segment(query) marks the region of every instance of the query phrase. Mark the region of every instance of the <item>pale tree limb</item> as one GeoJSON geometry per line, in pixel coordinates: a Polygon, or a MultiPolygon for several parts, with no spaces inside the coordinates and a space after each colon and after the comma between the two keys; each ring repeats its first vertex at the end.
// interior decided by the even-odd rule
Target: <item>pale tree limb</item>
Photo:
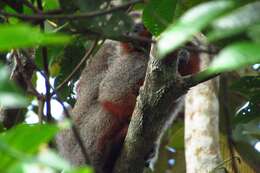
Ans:
{"type": "MultiPolygon", "coordinates": [[[[214,169],[221,163],[221,159],[219,141],[219,113],[218,90],[218,79],[212,79],[212,80],[202,83],[190,89],[186,96],[185,101],[185,147],[186,165],[186,169],[187,173],[207,173],[212,171],[217,172],[221,172],[225,170],[221,169],[214,169]]],[[[201,63],[201,69],[206,68],[209,64],[210,60],[208,55],[202,53],[200,57],[201,63]]]]}

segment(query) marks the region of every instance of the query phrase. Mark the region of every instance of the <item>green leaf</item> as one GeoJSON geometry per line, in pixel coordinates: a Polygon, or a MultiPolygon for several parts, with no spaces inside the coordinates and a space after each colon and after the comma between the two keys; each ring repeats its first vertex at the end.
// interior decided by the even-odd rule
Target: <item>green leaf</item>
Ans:
{"type": "Polygon", "coordinates": [[[219,73],[227,71],[235,70],[252,64],[259,63],[260,61],[260,43],[240,42],[242,43],[236,43],[225,48],[216,56],[211,64],[207,70],[214,73],[219,73]]]}
{"type": "Polygon", "coordinates": [[[143,11],[143,22],[146,27],[153,35],[158,36],[172,21],[175,13],[175,9],[177,4],[177,0],[162,0],[160,1],[156,0],[152,0],[148,2],[143,11]]]}
{"type": "Polygon", "coordinates": [[[28,99],[27,99],[23,96],[17,93],[10,92],[6,92],[0,91],[0,105],[4,107],[5,108],[16,108],[25,107],[29,105],[29,103],[28,99]]]}
{"type": "Polygon", "coordinates": [[[13,48],[36,47],[34,46],[39,45],[51,45],[62,44],[66,43],[70,41],[70,37],[65,35],[57,34],[44,33],[40,32],[37,28],[22,24],[13,25],[9,25],[5,24],[6,25],[0,25],[0,51],[3,50],[9,50],[13,48]]]}
{"type": "Polygon", "coordinates": [[[35,172],[50,173],[59,171],[69,171],[73,170],[73,168],[68,161],[65,160],[55,152],[49,149],[43,148],[37,156],[31,156],[25,153],[19,153],[20,155],[22,154],[24,158],[15,164],[11,165],[10,166],[10,167],[6,173],[22,173],[35,172]]]}
{"type": "Polygon", "coordinates": [[[58,131],[58,127],[54,125],[41,124],[33,125],[29,125],[24,124],[16,126],[12,129],[11,129],[0,135],[0,156],[1,160],[0,165],[0,170],[4,170],[9,167],[13,164],[17,163],[17,161],[26,160],[26,156],[28,156],[28,154],[32,154],[36,152],[39,148],[40,145],[47,142],[54,137],[54,136],[58,131]],[[23,157],[23,153],[25,153],[24,155],[23,157]]]}
{"type": "MultiPolygon", "coordinates": [[[[68,77],[84,56],[86,49],[84,46],[85,40],[78,38],[76,42],[72,42],[66,46],[62,55],[60,59],[55,59],[51,65],[51,69],[52,71],[54,66],[56,66],[61,69],[60,70],[59,74],[57,75],[55,79],[54,86],[56,87],[68,77]]],[[[80,72],[76,72],[73,77],[66,86],[57,91],[59,92],[58,93],[61,98],[62,99],[72,105],[74,105],[75,101],[75,92],[74,94],[75,87],[75,83],[78,79],[80,75],[80,72]]]]}
{"type": "Polygon", "coordinates": [[[21,151],[29,153],[33,153],[39,149],[37,148],[41,145],[39,144],[45,143],[52,139],[59,129],[56,125],[46,124],[38,124],[34,125],[22,124],[11,129],[0,135],[0,139],[4,140],[5,141],[11,146],[21,151]]]}
{"type": "Polygon", "coordinates": [[[70,171],[65,171],[65,173],[93,173],[94,172],[93,169],[92,169],[88,167],[84,167],[80,168],[76,168],[70,171]]]}
{"type": "Polygon", "coordinates": [[[247,34],[250,38],[256,42],[260,42],[260,24],[256,25],[255,25],[249,28],[247,34]]]}
{"type": "MultiPolygon", "coordinates": [[[[86,166],[85,167],[77,168],[72,167],[69,162],[65,160],[55,152],[49,149],[43,148],[37,156],[32,155],[32,156],[26,153],[21,152],[7,145],[5,147],[5,151],[12,151],[12,154],[16,154],[16,158],[18,158],[18,161],[15,160],[8,165],[5,170],[6,173],[19,173],[38,172],[47,173],[58,172],[63,171],[61,172],[70,173],[91,173],[93,172],[91,168],[86,166]]],[[[0,143],[0,148],[2,145],[2,143],[0,143]]]]}
{"type": "Polygon", "coordinates": [[[57,9],[61,6],[59,6],[59,1],[57,0],[43,0],[43,6],[44,10],[48,11],[49,10],[57,9]]]}
{"type": "Polygon", "coordinates": [[[260,3],[259,1],[257,2],[251,3],[235,10],[229,14],[222,17],[213,22],[213,24],[212,24],[215,29],[226,29],[243,28],[257,24],[259,24],[260,22],[260,3]]]}
{"type": "Polygon", "coordinates": [[[32,9],[24,5],[23,6],[23,14],[29,15],[33,15],[34,13],[32,9]]]}
{"type": "Polygon", "coordinates": [[[70,163],[66,161],[58,155],[58,154],[51,150],[46,150],[42,152],[41,151],[39,155],[38,156],[38,162],[43,163],[41,164],[48,165],[50,167],[54,168],[58,170],[70,170],[71,168],[70,163]]]}
{"type": "MultiPolygon", "coordinates": [[[[8,24],[15,24],[19,23],[19,19],[18,19],[14,17],[9,17],[11,18],[8,18],[8,24]]],[[[5,6],[4,11],[10,13],[16,13],[15,10],[8,6],[5,6]]],[[[7,20],[6,18],[4,23],[7,23],[6,20],[7,20]]]]}
{"type": "Polygon", "coordinates": [[[209,32],[209,41],[213,41],[230,36],[240,33],[244,31],[251,26],[253,26],[257,24],[260,24],[260,2],[254,2],[239,8],[235,10],[227,15],[223,16],[215,21],[214,21],[212,25],[214,29],[210,34],[209,32]]]}
{"type": "Polygon", "coordinates": [[[188,1],[178,0],[178,2],[176,8],[175,17],[173,18],[179,18],[181,16],[189,9],[196,6],[197,5],[201,4],[202,3],[208,2],[208,0],[196,0],[188,1]]]}
{"type": "Polygon", "coordinates": [[[5,173],[34,173],[32,172],[37,173],[56,173],[54,172],[56,171],[51,168],[42,164],[32,161],[33,162],[27,162],[23,161],[25,162],[19,162],[15,164],[11,167],[9,169],[5,170],[5,173]]]}
{"type": "Polygon", "coordinates": [[[235,29],[224,30],[226,29],[220,30],[221,29],[217,30],[214,30],[207,34],[207,37],[209,42],[214,42],[220,40],[218,41],[224,45],[226,44],[226,42],[222,40],[226,38],[227,38],[228,43],[232,42],[232,38],[231,40],[230,37],[235,36],[238,34],[242,33],[243,31],[243,29],[241,28],[233,28],[235,29]]]}
{"type": "Polygon", "coordinates": [[[232,7],[234,5],[232,1],[212,1],[210,2],[204,3],[200,5],[193,8],[186,13],[180,19],[175,25],[175,23],[169,26],[169,28],[164,32],[163,32],[159,38],[158,43],[158,49],[159,57],[163,57],[186,42],[192,39],[192,37],[204,28],[209,24],[216,18],[232,7]]]}

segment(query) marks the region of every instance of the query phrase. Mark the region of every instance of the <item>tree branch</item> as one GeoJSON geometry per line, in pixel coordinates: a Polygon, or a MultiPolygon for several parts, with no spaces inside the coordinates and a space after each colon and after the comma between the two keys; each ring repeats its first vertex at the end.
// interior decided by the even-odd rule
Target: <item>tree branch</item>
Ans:
{"type": "Polygon", "coordinates": [[[156,51],[154,47],[152,49],[144,84],[141,88],[128,130],[123,149],[114,169],[114,173],[142,173],[145,166],[146,160],[154,149],[156,141],[160,138],[163,132],[172,122],[180,108],[181,101],[181,97],[187,92],[188,88],[185,88],[181,79],[176,73],[178,60],[168,62],[167,59],[160,60],[154,56],[156,51]]]}
{"type": "Polygon", "coordinates": [[[206,70],[200,72],[196,74],[183,77],[183,80],[185,84],[184,85],[188,88],[195,86],[200,83],[207,81],[220,75],[220,73],[213,73],[209,72],[206,68],[206,70]]]}
{"type": "Polygon", "coordinates": [[[78,20],[82,19],[91,18],[104,15],[117,11],[124,9],[132,5],[139,3],[143,3],[145,1],[141,0],[133,0],[131,1],[130,1],[121,5],[104,10],[100,11],[101,10],[96,11],[83,13],[77,14],[68,14],[70,15],[64,14],[42,14],[33,15],[17,14],[4,12],[3,10],[0,10],[0,14],[1,14],[7,17],[15,17],[24,20],[39,20],[54,19],[58,19],[73,20],[77,19],[78,20]]]}
{"type": "Polygon", "coordinates": [[[45,81],[49,83],[50,87],[54,90],[53,91],[56,96],[56,100],[60,103],[63,108],[65,115],[71,122],[72,120],[72,128],[71,126],[73,134],[80,148],[82,154],[85,160],[85,163],[87,163],[88,159],[87,151],[85,147],[82,139],[78,129],[73,121],[73,119],[72,119],[68,110],[61,99],[60,98],[58,94],[54,88],[53,89],[50,83],[49,82],[48,77],[37,67],[38,72],[44,77],[45,81]]]}
{"type": "MultiPolygon", "coordinates": [[[[42,50],[42,59],[44,68],[44,72],[46,75],[48,79],[48,80],[45,80],[46,96],[46,114],[47,120],[48,122],[52,122],[53,120],[51,113],[51,95],[50,91],[51,85],[49,84],[49,73],[48,56],[48,51],[46,46],[43,46],[41,52],[42,50]]],[[[37,0],[37,5],[39,10],[41,11],[43,10],[42,1],[43,0],[37,0]]],[[[44,30],[44,21],[41,21],[40,23],[40,27],[43,32],[44,30]]]]}
{"type": "MultiPolygon", "coordinates": [[[[60,103],[64,110],[65,115],[71,122],[72,120],[72,131],[77,143],[78,143],[82,154],[86,162],[88,161],[88,157],[87,155],[86,148],[83,143],[81,136],[78,129],[72,119],[68,110],[60,98],[57,92],[56,91],[51,85],[48,79],[48,76],[38,67],[37,66],[33,61],[33,60],[28,57],[30,56],[25,56],[26,60],[31,63],[33,64],[36,69],[44,78],[46,83],[48,83],[48,84],[53,91],[56,96],[56,100],[60,103]]],[[[41,102],[39,106],[42,107],[43,107],[42,102],[41,102]]],[[[0,107],[0,114],[2,113],[0,107]]],[[[42,112],[39,112],[39,114],[42,114],[42,112]]],[[[38,100],[41,101],[43,100],[38,100]]],[[[0,117],[1,119],[1,114],[0,117]]]]}
{"type": "MultiPolygon", "coordinates": [[[[196,86],[191,88],[185,97],[185,128],[185,145],[186,167],[186,173],[192,173],[197,172],[204,173],[208,173],[218,166],[222,161],[220,152],[219,137],[219,110],[218,91],[219,81],[216,79],[201,83],[196,86]],[[200,128],[196,125],[199,124],[200,128]],[[198,138],[200,139],[198,142],[198,138]]],[[[210,55],[203,53],[199,53],[200,65],[200,69],[204,69],[208,67],[210,63],[210,55]]],[[[224,173],[223,169],[218,169],[215,173],[224,173]]]]}
{"type": "MultiPolygon", "coordinates": [[[[179,57],[173,59],[167,60],[167,58],[161,60],[155,57],[156,53],[156,49],[154,45],[151,52],[145,79],[144,85],[141,87],[137,101],[128,130],[127,134],[121,154],[117,161],[114,169],[114,173],[142,173],[145,166],[145,162],[151,151],[154,151],[154,147],[160,139],[165,129],[171,124],[179,110],[182,103],[182,96],[185,95],[189,88],[219,75],[208,71],[203,71],[197,74],[185,77],[179,76],[177,70],[179,57]]],[[[199,48],[193,51],[200,53],[205,51],[199,48]]],[[[200,44],[204,41],[199,40],[200,44]]],[[[208,54],[209,52],[205,49],[208,54]]]]}

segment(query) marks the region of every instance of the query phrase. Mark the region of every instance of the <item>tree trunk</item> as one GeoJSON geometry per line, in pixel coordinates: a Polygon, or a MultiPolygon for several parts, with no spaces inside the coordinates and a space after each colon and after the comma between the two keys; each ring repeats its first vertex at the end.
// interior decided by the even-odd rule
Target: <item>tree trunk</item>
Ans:
{"type": "MultiPolygon", "coordinates": [[[[212,79],[212,80],[202,83],[190,89],[186,96],[185,101],[185,145],[186,167],[187,173],[206,173],[210,172],[216,168],[221,162],[220,150],[219,141],[219,113],[218,90],[218,79],[212,79]]],[[[201,68],[203,69],[208,66],[210,60],[208,55],[200,55],[201,63],[201,68]]]]}

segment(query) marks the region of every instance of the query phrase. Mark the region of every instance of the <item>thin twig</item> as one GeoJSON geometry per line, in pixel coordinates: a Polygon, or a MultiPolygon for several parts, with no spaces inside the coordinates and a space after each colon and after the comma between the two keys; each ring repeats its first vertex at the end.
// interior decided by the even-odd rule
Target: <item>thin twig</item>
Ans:
{"type": "Polygon", "coordinates": [[[55,99],[60,103],[64,110],[65,115],[68,119],[72,121],[72,129],[73,135],[74,135],[76,140],[79,145],[82,152],[84,158],[87,164],[88,159],[86,149],[83,143],[79,132],[69,113],[69,112],[64,104],[60,98],[58,94],[54,88],[53,88],[49,82],[48,78],[45,73],[43,73],[39,67],[29,58],[26,56],[24,57],[26,57],[28,61],[32,62],[35,66],[36,70],[43,76],[45,80],[49,85],[53,91],[56,96],[56,98],[55,99]]]}
{"type": "Polygon", "coordinates": [[[132,5],[139,3],[143,3],[145,1],[141,0],[134,0],[130,1],[121,5],[107,9],[101,11],[101,10],[90,12],[75,14],[68,14],[70,15],[64,14],[44,14],[31,15],[21,14],[9,13],[5,12],[2,10],[0,10],[0,14],[1,14],[7,17],[14,17],[25,20],[37,20],[56,19],[62,19],[69,20],[82,19],[91,18],[108,14],[113,12],[116,11],[124,9],[132,5]]]}
{"type": "MultiPolygon", "coordinates": [[[[51,113],[51,95],[50,90],[51,86],[47,80],[45,81],[46,95],[46,111],[47,121],[50,122],[53,120],[51,113]]],[[[44,71],[49,81],[49,75],[48,55],[48,51],[46,46],[45,46],[43,47],[42,48],[42,57],[44,69],[44,71]]],[[[37,5],[40,11],[42,11],[43,10],[42,1],[43,0],[37,0],[37,5]]],[[[44,30],[44,21],[41,21],[40,23],[40,27],[43,32],[44,30]]]]}
{"type": "MultiPolygon", "coordinates": [[[[46,111],[47,121],[50,122],[52,121],[51,108],[51,94],[50,90],[51,86],[48,81],[47,83],[45,80],[46,96],[46,111]]],[[[49,75],[48,60],[48,52],[47,47],[43,46],[45,47],[42,47],[42,53],[43,61],[44,71],[46,75],[49,79],[49,75]]]]}
{"type": "Polygon", "coordinates": [[[183,48],[193,52],[201,52],[209,54],[216,54],[219,52],[211,49],[205,49],[193,46],[189,46],[187,45],[183,47],[183,48]]]}
{"type": "Polygon", "coordinates": [[[93,44],[91,45],[90,49],[86,52],[84,56],[81,60],[73,70],[67,77],[67,78],[56,87],[56,91],[60,90],[64,85],[68,83],[75,74],[80,68],[84,63],[90,56],[93,52],[97,44],[98,40],[95,40],[93,44]]]}
{"type": "Polygon", "coordinates": [[[234,156],[232,157],[227,159],[222,162],[218,165],[216,165],[218,166],[214,168],[210,173],[214,173],[215,172],[219,169],[224,168],[225,169],[224,165],[231,161],[232,163],[232,160],[236,160],[235,159],[239,161],[237,162],[240,162],[240,158],[238,156],[234,156]]]}

